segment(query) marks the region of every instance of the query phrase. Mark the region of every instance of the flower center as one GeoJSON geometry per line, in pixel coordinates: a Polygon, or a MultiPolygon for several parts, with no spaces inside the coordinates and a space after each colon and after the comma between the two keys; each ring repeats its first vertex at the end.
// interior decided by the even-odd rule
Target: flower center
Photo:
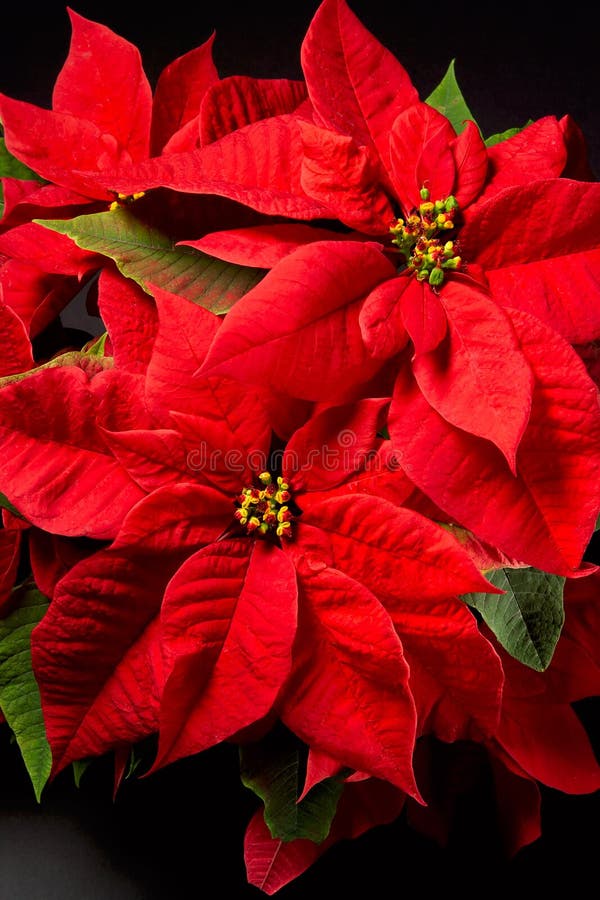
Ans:
{"type": "Polygon", "coordinates": [[[428,189],[424,187],[420,192],[422,201],[418,209],[413,211],[406,220],[400,218],[389,228],[393,235],[392,242],[398,247],[405,258],[408,270],[416,275],[417,281],[426,281],[433,286],[439,286],[443,283],[446,270],[455,270],[461,267],[461,257],[457,255],[455,241],[445,239],[455,227],[455,221],[460,207],[454,196],[450,196],[443,200],[431,201],[428,189]]]}
{"type": "Polygon", "coordinates": [[[287,505],[292,498],[288,484],[279,475],[276,479],[268,472],[263,472],[258,476],[263,488],[253,487],[245,488],[235,499],[236,506],[235,517],[244,528],[247,535],[264,536],[272,534],[280,538],[290,539],[292,535],[292,522],[295,516],[287,505]]]}
{"type": "Polygon", "coordinates": [[[128,195],[128,194],[112,192],[116,199],[109,205],[109,210],[112,211],[129,205],[145,196],[145,192],[143,191],[138,192],[128,195]]]}

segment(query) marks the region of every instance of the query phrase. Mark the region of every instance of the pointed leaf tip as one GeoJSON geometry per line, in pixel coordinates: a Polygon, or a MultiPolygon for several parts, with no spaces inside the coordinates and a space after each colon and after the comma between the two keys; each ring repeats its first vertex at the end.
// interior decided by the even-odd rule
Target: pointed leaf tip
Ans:
{"type": "Polygon", "coordinates": [[[551,662],[564,620],[563,593],[565,578],[547,573],[531,567],[523,568],[502,568],[487,574],[491,583],[507,592],[502,596],[480,593],[464,595],[465,602],[479,611],[499,642],[514,658],[537,671],[544,671],[551,662]]]}

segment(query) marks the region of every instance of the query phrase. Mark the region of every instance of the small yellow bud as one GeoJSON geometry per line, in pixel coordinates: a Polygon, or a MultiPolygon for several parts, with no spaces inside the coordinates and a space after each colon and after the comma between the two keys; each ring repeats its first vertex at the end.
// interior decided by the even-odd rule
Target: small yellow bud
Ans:
{"type": "Polygon", "coordinates": [[[262,484],[267,485],[271,484],[272,478],[272,477],[270,473],[265,471],[265,472],[260,473],[258,477],[262,484]]]}

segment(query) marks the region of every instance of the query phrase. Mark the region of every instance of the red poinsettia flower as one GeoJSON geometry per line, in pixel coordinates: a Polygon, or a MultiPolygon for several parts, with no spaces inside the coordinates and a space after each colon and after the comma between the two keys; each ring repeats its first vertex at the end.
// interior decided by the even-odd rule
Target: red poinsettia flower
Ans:
{"type": "MultiPolygon", "coordinates": [[[[568,574],[577,567],[598,511],[597,473],[599,422],[594,389],[558,335],[577,345],[596,339],[600,323],[597,283],[599,186],[559,178],[567,160],[564,135],[572,142],[572,123],[545,119],[505,142],[486,148],[473,122],[458,136],[446,118],[419,100],[401,65],[364,29],[342,0],[326,0],[318,11],[303,46],[303,61],[310,103],[296,114],[265,119],[229,134],[202,151],[132,169],[126,190],[158,185],[223,194],[268,213],[307,219],[335,216],[348,225],[387,240],[383,248],[352,240],[310,243],[324,234],[303,224],[237,231],[222,239],[243,248],[244,261],[268,266],[285,255],[274,271],[233,309],[211,348],[204,371],[265,385],[275,377],[279,387],[293,397],[337,402],[344,371],[344,388],[368,380],[388,361],[398,372],[390,416],[391,439],[410,478],[448,515],[517,558],[527,558],[541,568],[568,574]],[[552,343],[559,365],[550,373],[527,334],[552,343]],[[554,460],[562,460],[558,478],[554,460]]],[[[210,245],[195,244],[218,254],[218,238],[210,245]]]]}
{"type": "MultiPolygon", "coordinates": [[[[144,375],[105,372],[103,405],[94,415],[107,446],[131,479],[150,494],[131,507],[114,542],[72,568],[56,587],[50,609],[35,633],[33,655],[56,769],[71,760],[129,744],[151,731],[160,730],[157,766],[206,748],[275,713],[307,742],[352,766],[388,780],[415,795],[412,755],[416,733],[433,731],[448,739],[477,730],[490,735],[495,732],[502,675],[497,656],[456,594],[490,588],[456,539],[421,514],[398,507],[380,495],[361,493],[356,478],[382,440],[376,436],[387,399],[369,399],[318,411],[291,438],[278,464],[270,452],[271,431],[253,395],[224,380],[192,377],[207,347],[206,311],[157,291],[159,323],[144,375]],[[162,407],[163,424],[134,409],[143,404],[155,414],[162,407]],[[95,659],[83,678],[72,679],[84,659],[95,659]],[[356,441],[348,453],[340,436],[349,434],[356,441]],[[365,622],[369,623],[368,646],[364,642],[365,622]],[[143,378],[143,394],[134,387],[143,378]]],[[[122,341],[116,328],[112,343],[125,354],[127,327],[122,341]]]]}

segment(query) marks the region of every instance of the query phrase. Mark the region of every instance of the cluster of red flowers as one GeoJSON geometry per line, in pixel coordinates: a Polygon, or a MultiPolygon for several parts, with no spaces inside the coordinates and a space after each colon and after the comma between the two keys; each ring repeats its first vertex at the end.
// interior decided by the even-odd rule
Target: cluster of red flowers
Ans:
{"type": "Polygon", "coordinates": [[[600,188],[588,169],[583,138],[573,120],[549,117],[484,141],[449,70],[444,86],[454,103],[422,102],[402,65],[362,26],[343,0],[323,0],[302,45],[303,81],[217,76],[211,40],[167,66],[152,94],[135,47],[106,28],[71,12],[73,35],[68,58],[54,86],[52,111],[0,95],[3,216],[0,225],[0,487],[3,510],[0,564],[0,707],[21,748],[38,795],[47,779],[71,764],[112,751],[118,784],[138,743],[156,735],[153,769],[227,740],[240,744],[243,779],[264,801],[248,827],[245,850],[249,880],[271,893],[301,872],[331,843],[397,817],[406,804],[416,825],[439,835],[445,819],[430,789],[436,776],[431,744],[477,743],[489,756],[510,851],[539,834],[539,782],[575,794],[600,787],[600,769],[572,702],[600,692],[600,579],[583,559],[600,509],[600,419],[595,342],[600,339],[600,188]],[[59,315],[82,287],[105,335],[82,346],[59,315]]]}

